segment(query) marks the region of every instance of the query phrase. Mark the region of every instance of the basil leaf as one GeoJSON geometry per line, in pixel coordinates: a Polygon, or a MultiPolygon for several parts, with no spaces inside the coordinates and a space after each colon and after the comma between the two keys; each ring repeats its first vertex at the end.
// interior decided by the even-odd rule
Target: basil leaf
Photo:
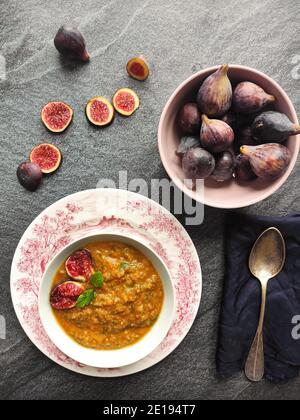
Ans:
{"type": "Polygon", "coordinates": [[[77,308],[78,308],[82,309],[91,304],[94,299],[95,299],[96,295],[95,291],[93,289],[89,289],[82,293],[77,300],[76,304],[77,308]]]}
{"type": "Polygon", "coordinates": [[[95,272],[91,277],[90,281],[94,287],[99,288],[103,286],[104,280],[102,272],[95,272]]]}

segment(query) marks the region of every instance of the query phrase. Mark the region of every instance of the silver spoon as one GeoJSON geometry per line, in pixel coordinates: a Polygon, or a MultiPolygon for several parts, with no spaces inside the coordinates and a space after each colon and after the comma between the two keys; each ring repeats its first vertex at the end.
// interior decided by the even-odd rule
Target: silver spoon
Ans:
{"type": "Polygon", "coordinates": [[[270,228],[261,235],[256,242],[252,250],[249,261],[249,267],[252,274],[260,281],[262,289],[262,298],[260,319],[256,335],[247,360],[245,368],[245,373],[248,379],[255,382],[262,380],[264,376],[264,354],[263,331],[266,303],[268,282],[279,274],[282,270],[285,263],[286,255],[286,247],[284,239],[280,231],[275,228],[270,228]]]}

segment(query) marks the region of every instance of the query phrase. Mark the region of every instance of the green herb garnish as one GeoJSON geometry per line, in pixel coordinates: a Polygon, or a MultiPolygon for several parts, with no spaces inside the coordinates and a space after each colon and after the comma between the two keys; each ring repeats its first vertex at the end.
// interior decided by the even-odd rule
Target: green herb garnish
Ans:
{"type": "Polygon", "coordinates": [[[127,262],[122,262],[120,265],[120,271],[126,270],[126,269],[130,268],[131,264],[127,262]]]}
{"type": "Polygon", "coordinates": [[[77,300],[76,305],[76,307],[82,309],[91,304],[94,299],[96,298],[96,294],[94,290],[93,289],[89,289],[82,293],[77,300]]]}
{"type": "Polygon", "coordinates": [[[99,272],[96,272],[92,275],[90,280],[93,286],[97,288],[99,288],[103,286],[104,282],[104,280],[102,272],[98,271],[99,272]]]}
{"type": "Polygon", "coordinates": [[[122,262],[119,267],[120,272],[121,271],[125,271],[130,268],[136,268],[137,266],[137,264],[133,262],[132,263],[126,262],[122,262]]]}

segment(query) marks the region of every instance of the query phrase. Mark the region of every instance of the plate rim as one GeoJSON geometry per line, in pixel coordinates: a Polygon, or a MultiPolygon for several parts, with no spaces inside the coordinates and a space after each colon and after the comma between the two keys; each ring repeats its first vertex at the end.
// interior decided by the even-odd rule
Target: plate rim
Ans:
{"type": "MultiPolygon", "coordinates": [[[[22,329],[32,344],[46,357],[59,366],[70,371],[84,376],[104,378],[123,377],[129,376],[146,370],[160,363],[173,353],[182,343],[191,330],[198,315],[202,299],[203,287],[203,273],[200,258],[194,243],[190,235],[185,228],[173,214],[160,204],[150,198],[134,192],[123,189],[111,188],[93,188],[91,189],[83,190],[64,196],[47,207],[37,215],[25,230],[18,243],[15,250],[11,265],[10,276],[10,296],[13,306],[15,314],[22,329]],[[143,368],[134,369],[132,372],[121,372],[117,369],[115,373],[109,369],[105,370],[111,373],[109,375],[105,374],[90,366],[85,367],[90,369],[90,371],[79,370],[79,368],[74,365],[66,365],[62,360],[61,364],[50,355],[46,354],[39,344],[35,343],[31,337],[29,332],[21,319],[17,306],[17,302],[13,285],[13,271],[16,267],[17,255],[22,243],[31,230],[36,221],[49,211],[68,199],[72,200],[75,197],[82,194],[91,194],[102,191],[116,193],[124,193],[146,201],[155,205],[162,209],[166,213],[171,216],[174,222],[185,232],[193,247],[193,251],[197,261],[199,274],[199,299],[189,327],[180,338],[180,342],[160,360],[154,361],[150,365],[143,368]]],[[[128,368],[135,366],[134,365],[127,365],[128,368]]]]}

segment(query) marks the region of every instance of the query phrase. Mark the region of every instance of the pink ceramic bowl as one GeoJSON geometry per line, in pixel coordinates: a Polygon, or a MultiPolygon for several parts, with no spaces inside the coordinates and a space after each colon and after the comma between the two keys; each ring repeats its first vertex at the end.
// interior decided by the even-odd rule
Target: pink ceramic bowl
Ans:
{"type": "MultiPolygon", "coordinates": [[[[160,122],[158,135],[159,147],[162,162],[168,174],[177,186],[181,190],[193,199],[211,207],[231,209],[245,207],[259,202],[269,197],[274,193],[285,183],[292,171],[296,163],[300,145],[298,136],[291,137],[286,143],[292,154],[292,159],[289,168],[283,176],[271,183],[259,180],[240,185],[234,180],[224,183],[218,183],[210,179],[205,181],[204,196],[188,188],[183,182],[185,178],[181,165],[181,160],[175,153],[180,140],[180,133],[176,123],[176,117],[181,106],[190,101],[194,101],[198,91],[203,81],[211,74],[217,70],[219,66],[202,71],[192,76],[178,87],[169,100],[162,114],[160,122]]],[[[270,94],[274,95],[277,99],[276,110],[285,113],[293,122],[298,123],[297,114],[291,101],[285,92],[276,82],[266,75],[254,69],[242,66],[230,65],[229,76],[233,83],[243,81],[250,81],[258,84],[270,94]]]]}

